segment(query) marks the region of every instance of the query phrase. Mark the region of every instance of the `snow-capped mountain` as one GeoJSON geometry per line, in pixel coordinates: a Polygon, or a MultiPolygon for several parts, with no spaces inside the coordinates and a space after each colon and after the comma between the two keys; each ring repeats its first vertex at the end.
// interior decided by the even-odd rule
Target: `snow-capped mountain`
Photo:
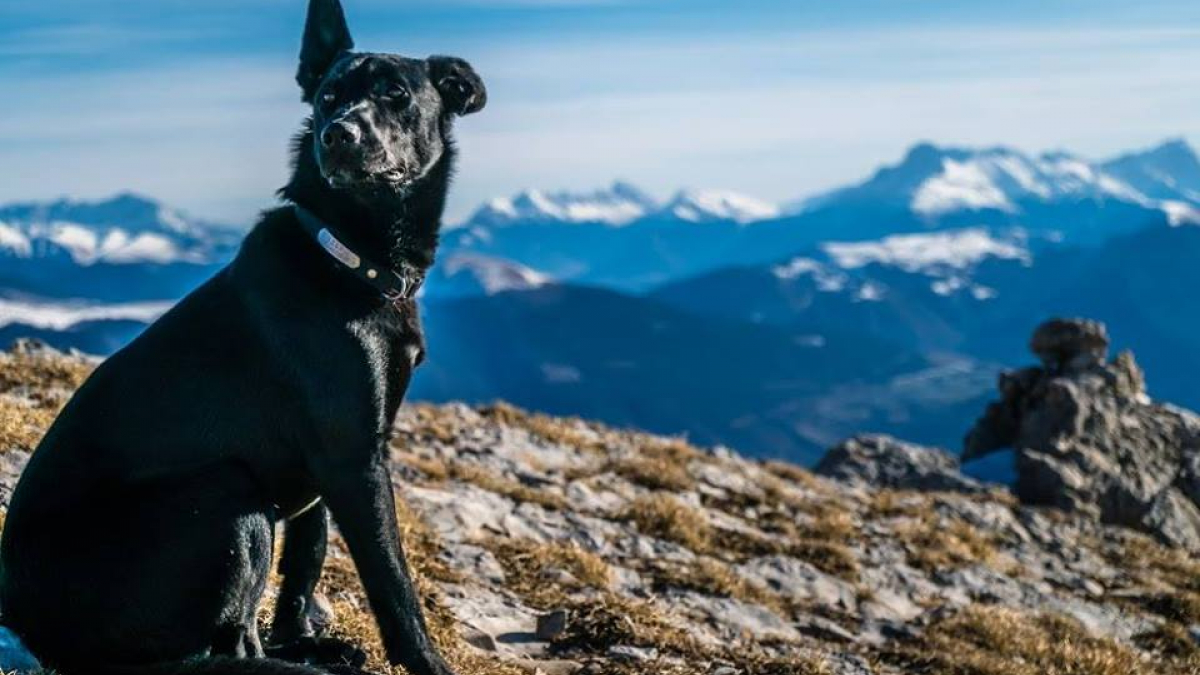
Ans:
{"type": "Polygon", "coordinates": [[[201,221],[146,197],[123,193],[110,199],[91,201],[68,200],[22,203],[0,206],[0,264],[4,272],[0,297],[49,303],[84,300],[106,304],[174,300],[205,279],[232,256],[242,235],[233,229],[201,221]]]}
{"type": "Polygon", "coordinates": [[[0,207],[0,254],[18,258],[49,258],[66,255],[76,264],[86,266],[103,263],[116,265],[188,263],[201,264],[228,256],[237,237],[228,229],[197,220],[153,200],[127,193],[106,200],[94,201],[59,200],[52,202],[14,204],[0,207]]]}
{"type": "Polygon", "coordinates": [[[963,213],[992,211],[1016,216],[1048,204],[1088,202],[1101,205],[1111,201],[1162,210],[1173,224],[1200,223],[1200,165],[1193,150],[1184,141],[1170,141],[1156,148],[1104,162],[1094,162],[1066,152],[1052,152],[1034,156],[1010,148],[964,149],[922,143],[912,148],[898,164],[882,168],[865,182],[808,199],[793,211],[803,212],[862,204],[881,205],[903,205],[913,213],[931,221],[963,213]]]}
{"type": "Polygon", "coordinates": [[[483,295],[489,296],[508,291],[519,291],[536,289],[554,282],[551,277],[526,266],[508,260],[470,253],[458,253],[439,261],[425,288],[430,297],[457,297],[483,295]]]}
{"type": "Polygon", "coordinates": [[[557,223],[572,224],[587,223],[620,226],[626,225],[643,217],[659,207],[654,200],[634,186],[617,181],[610,187],[587,193],[557,192],[546,192],[539,190],[527,190],[511,197],[494,198],[478,209],[467,221],[467,227],[501,227],[517,223],[557,223]]]}
{"type": "Polygon", "coordinates": [[[663,212],[685,221],[699,223],[730,221],[740,224],[746,224],[777,217],[781,211],[776,205],[734,192],[714,190],[703,191],[681,191],[663,208],[663,212]]]}
{"type": "Polygon", "coordinates": [[[998,237],[981,228],[923,234],[893,235],[878,241],[858,242],[830,242],[820,245],[822,249],[840,269],[855,269],[874,264],[896,267],[905,271],[932,274],[947,270],[964,270],[988,258],[1029,260],[1029,253],[1019,232],[1006,240],[998,237]]]}
{"type": "Polygon", "coordinates": [[[777,206],[749,196],[726,190],[682,190],[663,205],[638,188],[622,181],[608,187],[590,192],[526,190],[514,196],[496,198],[484,204],[463,224],[467,229],[496,228],[517,225],[542,224],[600,224],[615,227],[628,226],[644,219],[685,221],[694,223],[729,222],[744,224],[774,218],[780,214],[777,206]]]}
{"type": "Polygon", "coordinates": [[[1033,261],[1024,233],[1018,229],[1001,236],[980,227],[962,230],[889,236],[875,241],[822,243],[814,252],[798,256],[770,267],[770,271],[782,284],[807,286],[820,293],[848,293],[857,302],[878,302],[887,298],[891,284],[902,284],[906,293],[921,289],[939,296],[963,295],[978,301],[986,301],[996,297],[997,291],[974,281],[973,272],[982,264],[989,261],[1010,261],[1027,266],[1033,261]]]}
{"type": "Polygon", "coordinates": [[[1128,154],[1106,162],[1100,167],[1106,174],[1116,178],[1134,190],[1146,201],[1158,204],[1168,215],[1173,225],[1200,224],[1200,160],[1193,149],[1183,140],[1175,139],[1149,150],[1128,154]]]}
{"type": "Polygon", "coordinates": [[[1187,201],[1200,204],[1200,162],[1195,151],[1183,139],[1174,139],[1148,150],[1127,154],[1103,163],[1101,168],[1105,173],[1114,177],[1150,199],[1187,201]]]}

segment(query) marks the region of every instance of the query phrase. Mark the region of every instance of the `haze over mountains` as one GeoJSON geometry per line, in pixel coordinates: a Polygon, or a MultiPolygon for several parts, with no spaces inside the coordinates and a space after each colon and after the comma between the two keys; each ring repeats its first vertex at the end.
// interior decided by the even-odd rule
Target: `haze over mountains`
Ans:
{"type": "MultiPolygon", "coordinates": [[[[1200,357],[1191,354],[1200,317],[1189,292],[1200,280],[1200,162],[1185,141],[1172,142],[1098,163],[1060,152],[1031,156],[1007,148],[963,149],[921,144],[858,184],[782,206],[721,191],[684,191],[663,203],[622,182],[587,194],[529,191],[483,204],[465,223],[446,232],[438,265],[424,293],[431,359],[414,384],[414,396],[436,400],[505,398],[519,405],[733,444],[747,451],[806,460],[850,432],[884,431],[922,442],[956,446],[1002,365],[1019,365],[1023,337],[1048,314],[1083,314],[1109,323],[1117,346],[1135,348],[1158,395],[1196,408],[1200,357]]],[[[104,353],[128,340],[154,314],[220,267],[236,250],[236,235],[140,197],[125,195],[105,201],[0,206],[0,340],[33,333],[55,344],[104,353]]]]}

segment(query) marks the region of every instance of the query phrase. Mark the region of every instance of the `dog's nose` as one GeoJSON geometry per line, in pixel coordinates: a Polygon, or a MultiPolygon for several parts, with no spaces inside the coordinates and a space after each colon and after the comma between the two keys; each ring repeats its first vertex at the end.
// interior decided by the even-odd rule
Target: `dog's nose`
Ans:
{"type": "Polygon", "coordinates": [[[342,147],[348,147],[357,145],[361,138],[361,133],[356,125],[349,124],[341,120],[329,123],[322,132],[320,138],[322,145],[327,148],[342,147]]]}

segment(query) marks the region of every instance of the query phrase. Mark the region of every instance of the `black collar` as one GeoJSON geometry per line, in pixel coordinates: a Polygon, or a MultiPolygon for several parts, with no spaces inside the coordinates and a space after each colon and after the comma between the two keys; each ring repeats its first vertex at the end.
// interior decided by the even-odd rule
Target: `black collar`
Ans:
{"type": "Polygon", "coordinates": [[[334,259],[343,267],[367,284],[373,287],[388,301],[394,305],[409,299],[416,295],[424,280],[424,272],[417,267],[405,264],[399,272],[386,265],[381,265],[353,251],[336,236],[332,227],[307,209],[299,205],[293,205],[294,212],[303,229],[334,259]]]}

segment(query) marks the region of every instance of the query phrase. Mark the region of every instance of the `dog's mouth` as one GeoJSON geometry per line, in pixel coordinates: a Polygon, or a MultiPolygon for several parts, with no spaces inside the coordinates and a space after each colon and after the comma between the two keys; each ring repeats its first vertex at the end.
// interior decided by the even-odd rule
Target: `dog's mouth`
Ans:
{"type": "Polygon", "coordinates": [[[330,187],[337,189],[344,189],[362,186],[382,186],[401,187],[409,182],[409,172],[401,167],[368,168],[360,167],[322,167],[322,175],[330,187]]]}
{"type": "Polygon", "coordinates": [[[355,153],[329,153],[318,150],[316,156],[320,173],[329,186],[335,189],[352,189],[358,187],[402,187],[413,179],[411,173],[403,164],[395,162],[382,154],[364,157],[355,153]]]}

